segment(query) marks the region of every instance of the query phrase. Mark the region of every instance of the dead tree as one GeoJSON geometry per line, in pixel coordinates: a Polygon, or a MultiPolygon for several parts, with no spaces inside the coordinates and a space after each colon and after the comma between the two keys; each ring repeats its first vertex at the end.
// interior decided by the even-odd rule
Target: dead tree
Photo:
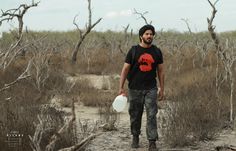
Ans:
{"type": "Polygon", "coordinates": [[[39,2],[36,2],[36,4],[33,0],[31,5],[23,4],[21,4],[18,8],[12,9],[10,9],[6,11],[0,10],[2,11],[2,15],[0,17],[1,21],[0,19],[0,27],[3,21],[6,21],[8,22],[14,19],[15,18],[17,18],[18,22],[18,29],[17,40],[19,40],[22,34],[24,22],[23,23],[23,18],[25,14],[29,8],[38,6],[39,2]]]}
{"type": "Polygon", "coordinates": [[[131,32],[133,31],[132,28],[130,34],[128,34],[129,24],[125,27],[124,28],[124,38],[123,38],[120,40],[119,41],[118,47],[120,52],[121,52],[121,54],[125,56],[126,54],[125,50],[129,49],[127,48],[130,47],[130,43],[132,40],[133,33],[131,32]]]}
{"type": "Polygon", "coordinates": [[[23,24],[24,26],[23,18],[25,14],[29,8],[38,6],[39,2],[35,3],[34,0],[31,5],[23,4],[21,4],[18,8],[14,9],[10,9],[6,11],[0,10],[2,11],[2,15],[0,17],[0,25],[5,21],[9,22],[15,18],[19,19],[18,20],[18,32],[16,37],[16,41],[13,43],[11,45],[6,51],[1,51],[0,54],[0,68],[2,68],[5,70],[11,63],[15,58],[18,55],[22,52],[24,51],[25,47],[29,45],[27,43],[25,46],[21,46],[21,43],[23,35],[23,24]]]}
{"type": "Polygon", "coordinates": [[[102,19],[103,18],[99,18],[96,22],[92,24],[92,20],[91,5],[91,0],[88,0],[88,5],[89,17],[88,22],[86,26],[86,29],[82,32],[80,28],[79,29],[77,22],[76,24],[76,20],[77,14],[74,18],[73,23],[76,27],[79,33],[80,38],[78,39],[80,40],[78,40],[73,52],[72,57],[72,63],[74,64],[76,62],[77,58],[77,54],[81,45],[85,38],[90,32],[102,19]]]}
{"type": "Polygon", "coordinates": [[[187,19],[182,18],[181,20],[184,21],[188,29],[190,36],[192,33],[192,31],[189,25],[189,20],[187,19]]]}
{"type": "Polygon", "coordinates": [[[213,25],[213,21],[217,12],[216,8],[215,7],[215,6],[219,0],[216,0],[216,1],[213,5],[210,0],[207,1],[210,3],[210,4],[212,8],[212,14],[210,18],[207,18],[208,26],[208,30],[214,42],[215,47],[217,51],[218,52],[219,52],[218,54],[221,59],[222,60],[226,60],[226,55],[221,46],[220,47],[220,43],[219,39],[216,34],[215,30],[215,26],[213,25]]]}
{"type": "MultiPolygon", "coordinates": [[[[227,50],[222,48],[220,44],[219,38],[217,36],[215,32],[215,26],[213,26],[213,21],[217,12],[215,6],[219,0],[216,0],[214,4],[209,0],[208,1],[212,8],[212,13],[211,18],[207,18],[208,24],[208,30],[214,43],[215,47],[217,51],[217,58],[220,58],[224,66],[224,68],[226,72],[226,79],[228,74],[229,75],[230,89],[230,101],[229,99],[230,105],[230,122],[233,122],[234,119],[233,114],[233,101],[234,83],[234,78],[232,68],[233,65],[236,60],[236,55],[233,53],[234,49],[230,50],[228,48],[228,52],[227,50]]],[[[218,60],[217,62],[217,67],[216,72],[217,70],[216,81],[216,85],[217,95],[219,91],[219,87],[218,82],[219,82],[218,75],[218,60]]]]}
{"type": "Polygon", "coordinates": [[[100,48],[102,44],[100,43],[99,45],[96,41],[96,37],[91,37],[87,39],[86,42],[83,43],[83,47],[80,50],[81,54],[86,61],[87,63],[87,72],[90,72],[91,63],[92,59],[91,59],[93,55],[93,53],[96,53],[93,50],[93,48],[97,47],[95,48],[99,49],[99,46],[100,48]]]}
{"type": "Polygon", "coordinates": [[[72,116],[69,121],[60,128],[58,132],[51,137],[50,140],[49,144],[47,145],[45,150],[47,151],[51,151],[55,150],[56,143],[62,138],[59,136],[63,136],[66,132],[67,133],[69,129],[73,127],[73,124],[75,124],[76,116],[75,112],[74,99],[72,99],[72,116]]]}
{"type": "Polygon", "coordinates": [[[147,11],[146,11],[143,13],[138,12],[135,8],[134,10],[134,14],[136,14],[140,16],[140,18],[142,18],[145,22],[145,24],[153,24],[152,23],[152,21],[151,21],[148,23],[148,22],[145,16],[143,16],[149,12],[147,11]]]}
{"type": "MultiPolygon", "coordinates": [[[[33,151],[42,151],[41,141],[43,141],[42,139],[44,134],[50,129],[46,126],[45,126],[48,121],[42,116],[38,115],[38,118],[39,122],[36,126],[35,132],[33,136],[28,135],[31,144],[30,144],[33,151]]],[[[72,108],[71,106],[72,112],[72,116],[69,120],[69,121],[64,124],[59,130],[59,131],[52,135],[48,144],[45,148],[45,151],[51,151],[55,150],[56,143],[60,140],[63,135],[68,132],[68,130],[72,128],[72,125],[76,123],[74,123],[76,119],[75,110],[74,101],[72,98],[72,108]]]]}
{"type": "MultiPolygon", "coordinates": [[[[64,123],[56,133],[51,136],[48,144],[46,145],[44,150],[47,151],[53,151],[55,150],[57,145],[59,144],[62,139],[62,137],[66,135],[70,129],[71,129],[76,126],[76,122],[75,105],[75,100],[73,97],[72,101],[72,105],[71,108],[72,116],[68,121],[64,123]]],[[[36,128],[35,132],[33,136],[28,135],[31,144],[30,144],[33,151],[42,151],[44,147],[42,144],[43,138],[47,131],[51,128],[46,126],[46,125],[48,121],[42,116],[38,115],[38,118],[39,122],[36,126],[36,128]]],[[[60,151],[79,151],[84,149],[87,144],[99,134],[92,134],[87,137],[84,138],[84,139],[77,143],[72,146],[64,148],[58,149],[60,151]]]]}
{"type": "MultiPolygon", "coordinates": [[[[39,2],[35,3],[33,1],[31,5],[23,4],[21,4],[18,8],[14,9],[10,9],[6,11],[1,10],[2,14],[0,17],[0,25],[5,21],[9,22],[15,18],[19,19],[18,20],[18,24],[19,28],[18,29],[18,33],[16,38],[17,40],[13,43],[11,44],[9,48],[4,51],[0,51],[0,69],[2,69],[4,71],[14,60],[19,53],[24,49],[29,46],[29,43],[22,46],[20,46],[21,40],[22,40],[23,22],[23,18],[28,9],[32,7],[36,7],[37,6],[39,2]]],[[[27,67],[26,68],[18,78],[13,81],[9,83],[4,85],[0,90],[0,92],[2,92],[8,89],[14,85],[18,82],[31,76],[30,71],[30,69],[32,65],[32,58],[28,63],[27,67]]]]}

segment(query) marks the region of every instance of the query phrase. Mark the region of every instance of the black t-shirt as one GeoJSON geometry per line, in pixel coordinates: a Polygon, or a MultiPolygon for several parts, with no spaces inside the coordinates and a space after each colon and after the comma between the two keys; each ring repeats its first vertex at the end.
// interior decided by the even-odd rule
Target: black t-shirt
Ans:
{"type": "Polygon", "coordinates": [[[156,81],[157,65],[163,63],[163,58],[162,53],[160,49],[153,45],[149,48],[144,48],[139,45],[132,47],[127,54],[125,61],[126,63],[131,64],[131,67],[127,77],[128,77],[129,84],[128,85],[130,89],[143,90],[148,90],[153,88],[156,87],[157,83],[156,81]],[[135,51],[135,53],[133,52],[131,51],[135,51]]]}

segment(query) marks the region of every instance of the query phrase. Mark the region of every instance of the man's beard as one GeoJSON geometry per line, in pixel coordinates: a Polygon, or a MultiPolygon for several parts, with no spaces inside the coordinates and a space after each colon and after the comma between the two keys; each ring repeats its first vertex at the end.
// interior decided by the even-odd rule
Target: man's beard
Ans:
{"type": "Polygon", "coordinates": [[[149,38],[151,40],[148,41],[144,39],[143,40],[144,43],[150,45],[152,43],[153,39],[149,38]]]}

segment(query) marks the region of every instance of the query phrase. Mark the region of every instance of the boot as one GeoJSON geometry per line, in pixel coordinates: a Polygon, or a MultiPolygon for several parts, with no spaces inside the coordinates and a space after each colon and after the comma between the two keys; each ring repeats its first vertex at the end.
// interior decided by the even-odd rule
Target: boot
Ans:
{"type": "Polygon", "coordinates": [[[139,146],[139,136],[133,136],[131,147],[134,148],[138,148],[139,146]]]}
{"type": "Polygon", "coordinates": [[[150,140],[149,143],[149,147],[148,151],[158,151],[156,145],[156,141],[150,140]]]}

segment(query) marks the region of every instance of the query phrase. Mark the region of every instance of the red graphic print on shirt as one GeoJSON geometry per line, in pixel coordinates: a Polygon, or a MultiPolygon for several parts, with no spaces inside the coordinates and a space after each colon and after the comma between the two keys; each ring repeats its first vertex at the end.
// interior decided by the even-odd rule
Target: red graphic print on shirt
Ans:
{"type": "Polygon", "coordinates": [[[150,54],[146,53],[142,54],[138,60],[138,62],[140,65],[139,64],[139,69],[144,72],[146,72],[152,70],[152,63],[154,63],[154,59],[153,58],[150,54]]]}

